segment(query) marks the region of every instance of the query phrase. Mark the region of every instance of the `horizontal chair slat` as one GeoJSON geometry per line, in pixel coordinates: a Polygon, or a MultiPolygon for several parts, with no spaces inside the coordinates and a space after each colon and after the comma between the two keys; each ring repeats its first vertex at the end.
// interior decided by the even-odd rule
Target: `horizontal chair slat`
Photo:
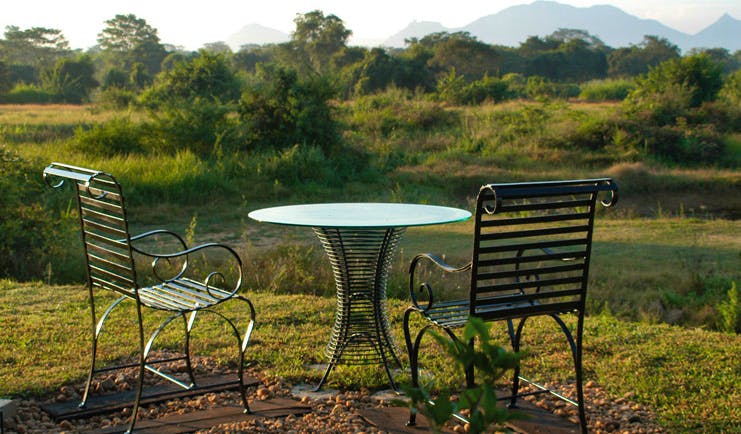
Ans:
{"type": "Polygon", "coordinates": [[[581,225],[579,226],[574,226],[552,227],[536,229],[501,232],[500,231],[483,234],[478,238],[481,240],[486,241],[506,239],[531,237],[555,235],[575,233],[586,232],[591,228],[587,225],[581,225]]]}
{"type": "Polygon", "coordinates": [[[485,273],[478,273],[476,279],[480,281],[485,280],[503,279],[507,278],[524,277],[536,275],[541,276],[554,273],[561,273],[575,271],[581,271],[585,268],[583,263],[575,263],[577,264],[562,265],[546,267],[513,270],[485,273]]]}
{"type": "Polygon", "coordinates": [[[512,264],[549,261],[577,260],[586,258],[586,250],[580,250],[578,251],[573,251],[553,253],[533,255],[480,260],[475,264],[479,267],[487,267],[512,264]]]}
{"type": "Polygon", "coordinates": [[[543,241],[531,243],[524,243],[500,245],[492,246],[480,247],[479,254],[488,254],[501,252],[522,251],[541,249],[581,245],[586,245],[589,241],[585,238],[578,238],[576,239],[549,241],[543,241]]]}
{"type": "Polygon", "coordinates": [[[87,227],[95,229],[99,231],[106,232],[121,238],[123,239],[127,236],[127,232],[121,228],[117,227],[110,226],[105,224],[84,218],[83,219],[83,224],[87,227]]]}
{"type": "Polygon", "coordinates": [[[593,201],[589,199],[585,200],[570,200],[541,203],[533,203],[519,204],[515,203],[509,204],[504,203],[500,206],[497,207],[498,212],[517,212],[524,211],[549,210],[567,208],[587,207],[592,205],[593,201]]]}
{"type": "Polygon", "coordinates": [[[120,216],[123,216],[123,210],[120,203],[114,203],[101,200],[90,197],[81,194],[80,199],[84,207],[88,209],[94,209],[96,208],[110,212],[115,213],[120,216]]]}
{"type": "Polygon", "coordinates": [[[89,258],[92,263],[96,263],[104,266],[108,268],[114,268],[120,272],[123,273],[133,274],[133,270],[130,266],[130,262],[126,261],[124,264],[112,261],[103,257],[90,253],[89,258]]]}
{"type": "Polygon", "coordinates": [[[486,306],[498,306],[521,303],[531,303],[539,302],[549,304],[553,304],[553,302],[548,302],[547,299],[561,299],[565,297],[572,297],[580,295],[583,292],[578,288],[570,288],[572,289],[561,290],[552,292],[548,291],[535,293],[519,294],[499,295],[492,297],[477,298],[474,305],[478,308],[486,306]]]}
{"type": "Polygon", "coordinates": [[[88,241],[85,245],[88,251],[93,251],[99,254],[105,255],[127,262],[131,262],[130,256],[126,253],[119,252],[111,250],[99,245],[93,244],[88,241]]]}
{"type": "Polygon", "coordinates": [[[556,222],[575,220],[588,219],[590,215],[589,213],[571,213],[567,214],[555,214],[536,216],[509,218],[503,218],[484,220],[480,223],[482,227],[495,227],[515,225],[532,224],[556,222]]]}
{"type": "Polygon", "coordinates": [[[502,307],[495,309],[480,309],[476,310],[475,315],[486,321],[494,320],[498,320],[510,318],[519,318],[525,316],[535,315],[541,313],[550,313],[555,312],[562,313],[573,312],[579,308],[579,302],[567,302],[567,303],[515,306],[506,308],[502,307]]]}
{"type": "MultiPolygon", "coordinates": [[[[500,292],[518,290],[524,290],[529,288],[548,287],[573,283],[578,283],[583,280],[583,276],[579,276],[575,277],[571,277],[548,279],[528,281],[495,285],[491,285],[477,286],[475,289],[477,293],[500,292]]],[[[555,290],[551,292],[556,292],[555,290]]]]}
{"type": "Polygon", "coordinates": [[[91,232],[86,230],[85,235],[86,239],[90,240],[94,240],[108,245],[114,247],[127,251],[129,250],[129,245],[126,243],[116,239],[109,238],[97,233],[91,232]]]}
{"type": "Polygon", "coordinates": [[[99,220],[115,225],[122,227],[125,227],[125,220],[120,217],[107,214],[94,210],[88,208],[82,207],[81,209],[83,217],[88,217],[94,219],[99,220]]]}

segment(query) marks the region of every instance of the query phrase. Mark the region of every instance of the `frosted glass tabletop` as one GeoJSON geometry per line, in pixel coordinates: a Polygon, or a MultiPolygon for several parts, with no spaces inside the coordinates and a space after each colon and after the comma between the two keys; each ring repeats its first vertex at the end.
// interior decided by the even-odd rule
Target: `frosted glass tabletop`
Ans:
{"type": "Polygon", "coordinates": [[[468,211],[456,208],[431,205],[390,203],[322,203],[313,204],[281,206],[261,209],[250,212],[248,216],[257,221],[287,225],[300,226],[339,228],[385,228],[433,225],[467,220],[472,214],[468,211]]]}

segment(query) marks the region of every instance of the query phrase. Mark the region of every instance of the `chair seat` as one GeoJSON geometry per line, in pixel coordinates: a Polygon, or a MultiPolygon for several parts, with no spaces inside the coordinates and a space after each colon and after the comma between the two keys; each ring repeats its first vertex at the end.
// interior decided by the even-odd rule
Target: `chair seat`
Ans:
{"type": "Polygon", "coordinates": [[[200,309],[214,305],[231,297],[231,293],[215,287],[207,287],[203,283],[187,278],[179,278],[149,287],[143,287],[138,290],[140,300],[142,304],[152,308],[170,311],[191,311],[200,309]]]}
{"type": "MultiPolygon", "coordinates": [[[[469,300],[454,300],[435,304],[429,310],[421,312],[426,318],[442,328],[456,328],[464,326],[470,314],[470,304],[469,300]]],[[[484,300],[479,300],[480,304],[476,311],[475,316],[486,317],[500,316],[497,313],[501,313],[501,318],[504,319],[508,317],[508,313],[520,309],[531,308],[537,305],[537,302],[529,302],[525,301],[516,303],[506,302],[496,302],[492,300],[488,303],[481,303],[484,300]]]]}

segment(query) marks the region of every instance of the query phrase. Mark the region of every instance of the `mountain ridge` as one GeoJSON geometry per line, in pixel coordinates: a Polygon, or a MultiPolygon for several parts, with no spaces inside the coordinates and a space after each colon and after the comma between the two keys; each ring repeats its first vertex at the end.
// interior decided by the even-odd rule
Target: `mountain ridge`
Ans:
{"type": "MultiPolygon", "coordinates": [[[[544,37],[561,28],[584,30],[599,38],[608,46],[618,48],[641,43],[646,34],[665,38],[685,52],[693,48],[724,48],[732,52],[741,49],[741,21],[726,13],[704,29],[692,35],[672,28],[654,19],[643,19],[630,14],[615,6],[609,5],[599,5],[580,7],[568,5],[549,0],[537,0],[531,3],[511,6],[496,13],[481,17],[462,27],[448,28],[435,21],[412,21],[404,28],[381,42],[371,45],[395,48],[404,47],[406,39],[423,37],[434,32],[467,32],[481,41],[492,45],[517,46],[531,36],[544,37]]],[[[290,41],[290,34],[256,24],[249,24],[228,37],[226,42],[234,51],[247,44],[265,45],[290,41]]]]}

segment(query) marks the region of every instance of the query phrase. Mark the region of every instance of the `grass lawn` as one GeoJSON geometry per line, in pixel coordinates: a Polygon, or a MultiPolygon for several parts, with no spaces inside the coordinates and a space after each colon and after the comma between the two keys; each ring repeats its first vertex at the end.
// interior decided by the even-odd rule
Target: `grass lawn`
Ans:
{"type": "MultiPolygon", "coordinates": [[[[617,398],[634,391],[634,400],[652,408],[668,432],[733,432],[741,428],[741,391],[741,336],[666,324],[644,304],[671,289],[682,294],[681,286],[690,283],[696,273],[686,269],[691,266],[703,276],[731,276],[738,281],[739,223],[725,220],[661,219],[601,219],[597,223],[590,301],[592,314],[585,323],[585,375],[617,398]]],[[[308,230],[281,233],[276,227],[245,222],[241,231],[251,242],[241,248],[249,277],[244,292],[255,302],[259,320],[248,356],[263,373],[293,382],[318,382],[321,373],[307,366],[325,361],[324,350],[333,321],[334,307],[330,269],[318,244],[308,230]]],[[[86,299],[87,292],[81,285],[51,286],[39,283],[0,281],[0,396],[42,395],[56,392],[63,384],[82,381],[86,371],[90,327],[86,299]]],[[[447,260],[457,264],[466,260],[471,230],[469,222],[435,227],[410,229],[404,238],[390,277],[389,314],[397,343],[402,344],[401,317],[407,302],[405,269],[412,254],[421,251],[448,252],[447,260]]],[[[573,374],[569,358],[555,324],[546,319],[532,321],[525,332],[525,345],[528,351],[524,369],[538,374],[540,380],[566,380],[573,374]]],[[[102,350],[106,360],[126,356],[135,352],[133,310],[118,312],[104,338],[102,350]]],[[[209,354],[228,364],[233,358],[233,344],[219,323],[204,321],[196,327],[195,354],[209,354]]],[[[368,368],[340,367],[329,378],[330,388],[388,387],[381,366],[368,368]]],[[[462,377],[438,351],[426,351],[422,364],[450,386],[459,384],[462,377]]],[[[165,332],[160,344],[175,349],[179,338],[176,332],[165,332]]],[[[240,232],[236,222],[226,226],[224,238],[231,239],[240,232]]],[[[237,310],[237,317],[248,318],[239,302],[228,308],[237,310]]],[[[204,214],[202,230],[210,233],[211,218],[204,214]]],[[[494,325],[502,339],[505,346],[503,325],[494,325]]],[[[399,373],[399,382],[408,381],[408,373],[399,373]]],[[[402,362],[407,359],[401,347],[402,362]]]]}

